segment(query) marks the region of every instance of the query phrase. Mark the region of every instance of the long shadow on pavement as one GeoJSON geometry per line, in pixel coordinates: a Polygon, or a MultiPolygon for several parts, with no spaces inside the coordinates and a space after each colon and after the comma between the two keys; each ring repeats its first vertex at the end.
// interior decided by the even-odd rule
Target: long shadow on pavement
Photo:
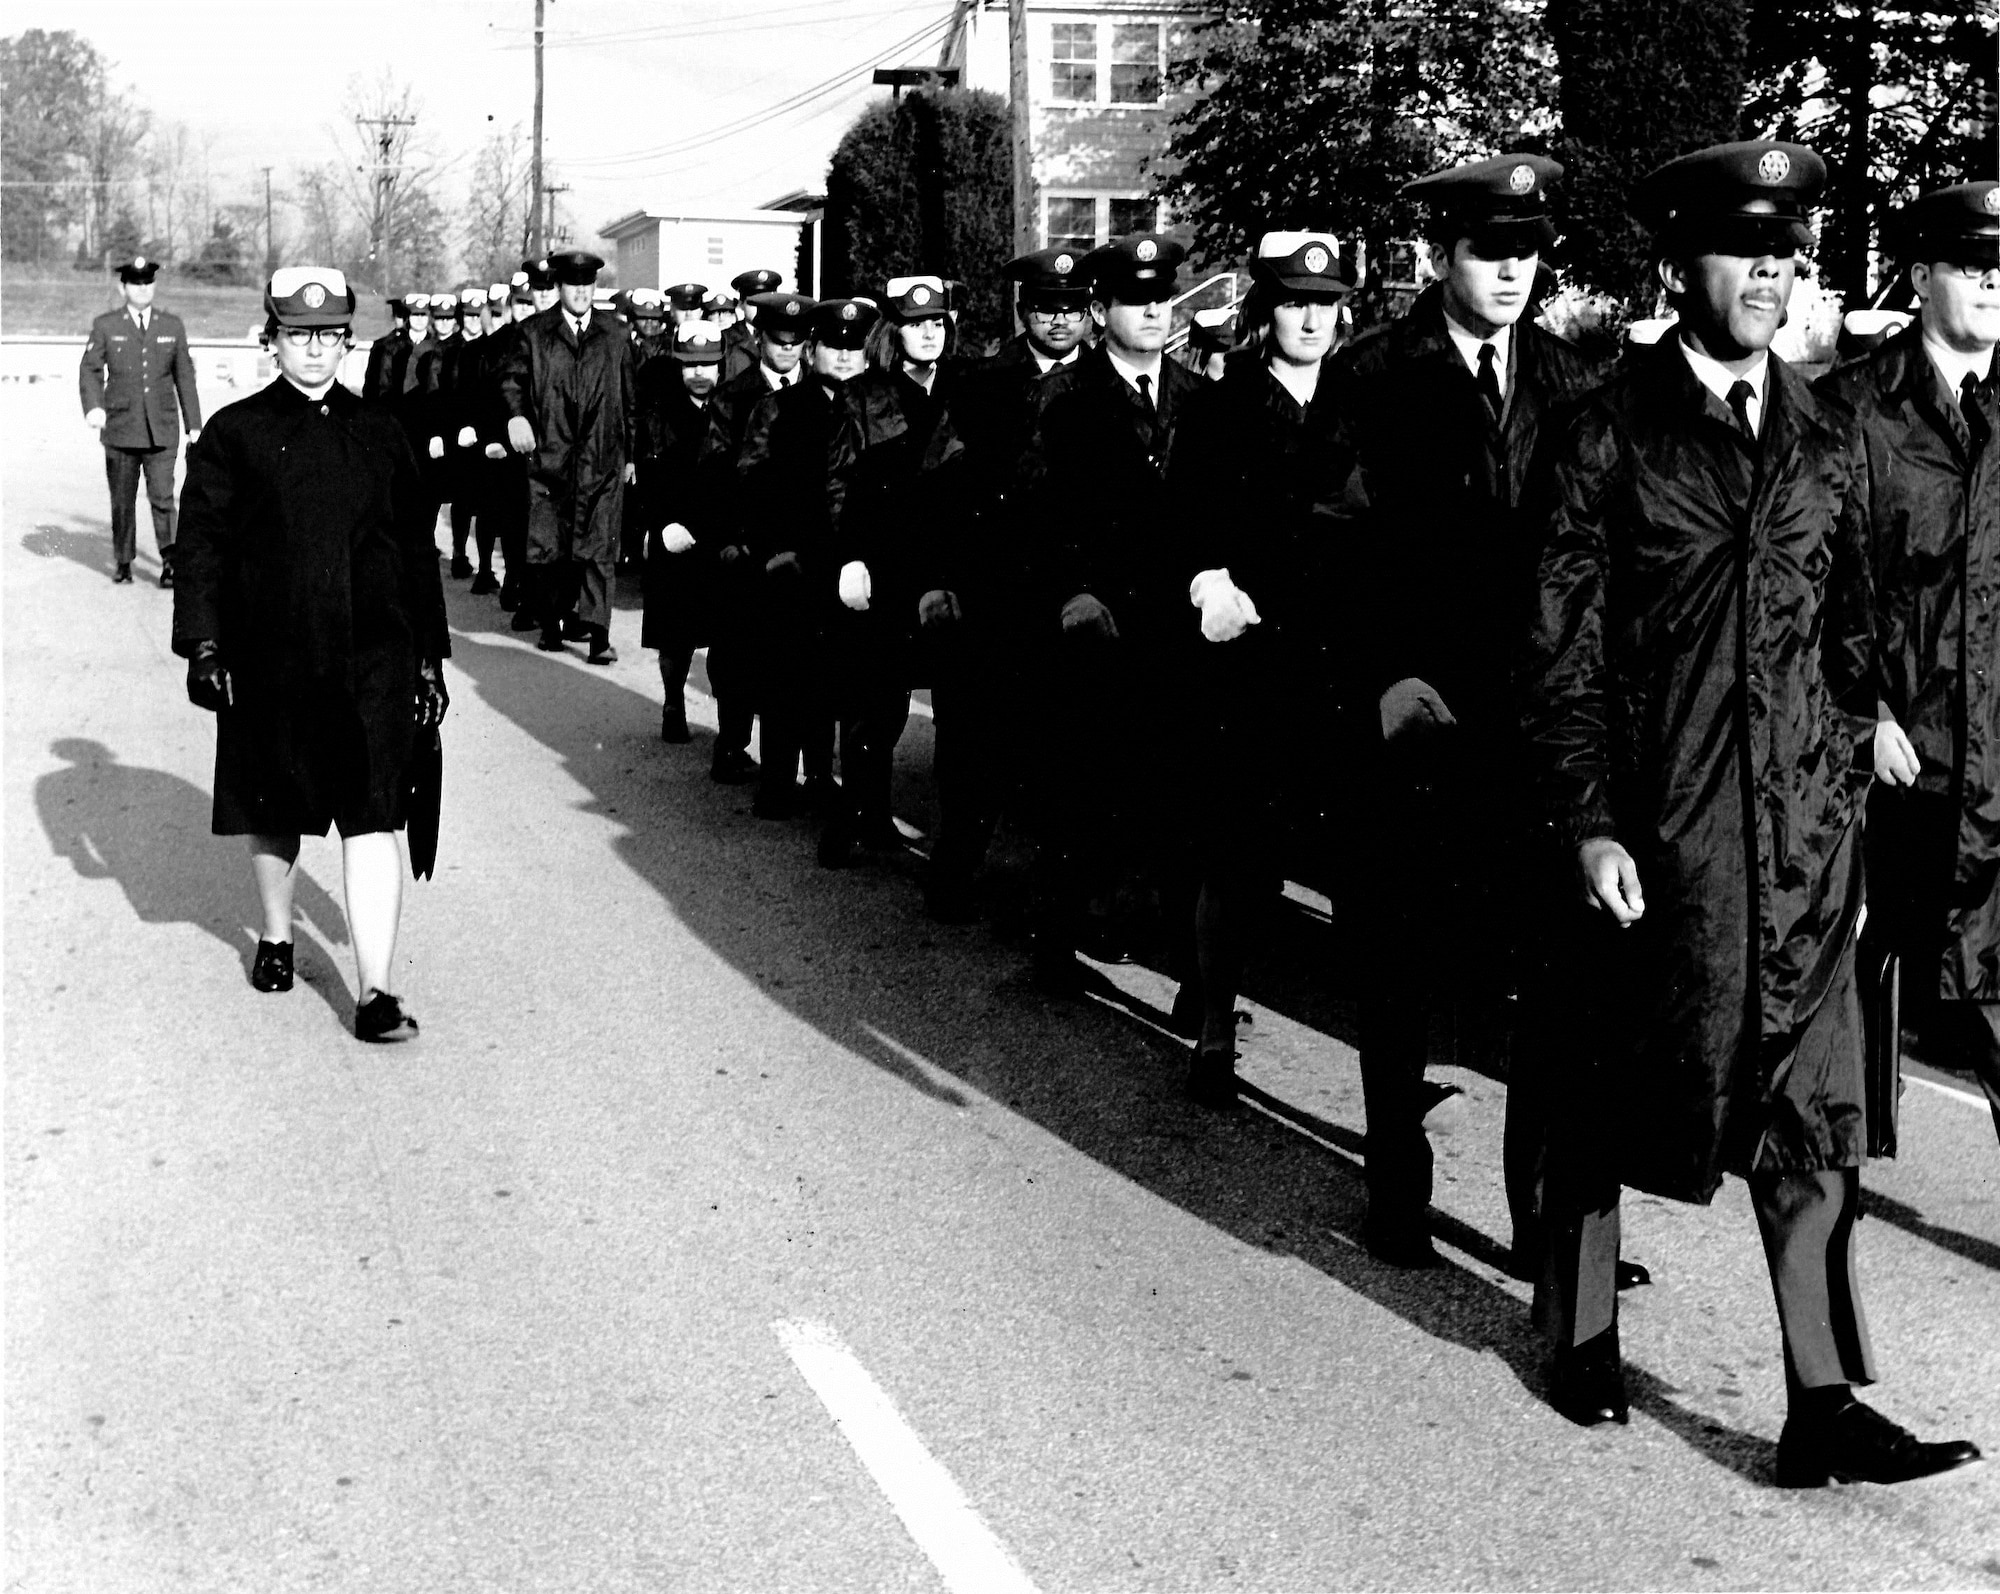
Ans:
{"type": "MultiPolygon", "coordinates": [[[[141,924],[192,923],[222,943],[237,957],[247,982],[261,923],[247,857],[239,842],[203,847],[194,838],[210,839],[211,794],[171,773],[119,763],[115,754],[93,739],[63,738],[49,748],[67,766],[41,776],[34,787],[37,810],[53,852],[68,859],[79,878],[116,880],[141,924]]],[[[330,948],[348,940],[344,913],[302,867],[298,872],[296,907],[308,933],[299,935],[297,969],[300,980],[320,996],[345,1028],[352,1026],[353,1004],[330,948]]]]}
{"type": "MultiPolygon", "coordinates": [[[[658,698],[514,643],[480,638],[506,625],[492,607],[454,600],[454,660],[489,705],[563,759],[567,772],[591,796],[582,808],[626,828],[616,844],[624,862],[655,890],[689,930],[791,1012],[840,1045],[933,1096],[956,1101],[960,1083],[1004,1104],[1100,1163],[1251,1247],[1295,1257],[1438,1339],[1502,1360],[1527,1387],[1540,1388],[1540,1349],[1517,1299],[1462,1266],[1414,1275],[1377,1264],[1358,1242],[1365,1197],[1357,1159],[1335,1139],[1255,1109],[1221,1117],[1190,1106],[1180,1093],[1182,1047],[1101,1005],[1042,996],[981,928],[939,928],[922,917],[911,860],[837,873],[815,867],[809,827],[751,818],[747,790],[710,784],[704,747],[664,748],[656,741],[658,698]],[[742,910],[750,901],[763,905],[754,936],[742,910]]],[[[1710,1459],[1760,1483],[1770,1481],[1776,1446],[1681,1405],[1662,1382],[1633,1368],[1633,1402],[1710,1459]]],[[[1499,1254],[1497,1241],[1468,1235],[1485,1255],[1499,1254]]]]}
{"type": "MultiPolygon", "coordinates": [[[[22,547],[40,557],[61,557],[108,578],[115,568],[109,520],[71,514],[68,527],[47,523],[38,524],[22,538],[22,547]]],[[[146,550],[144,543],[151,533],[143,530],[135,566],[135,579],[156,580],[159,570],[157,558],[146,550]]],[[[141,512],[146,513],[142,500],[141,512]]]]}

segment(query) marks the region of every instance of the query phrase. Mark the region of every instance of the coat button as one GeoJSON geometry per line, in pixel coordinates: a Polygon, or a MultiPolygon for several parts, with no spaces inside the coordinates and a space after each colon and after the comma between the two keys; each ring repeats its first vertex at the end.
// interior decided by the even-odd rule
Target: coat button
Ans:
{"type": "Polygon", "coordinates": [[[322,404],[319,407],[319,413],[324,416],[330,414],[329,406],[322,404]]]}

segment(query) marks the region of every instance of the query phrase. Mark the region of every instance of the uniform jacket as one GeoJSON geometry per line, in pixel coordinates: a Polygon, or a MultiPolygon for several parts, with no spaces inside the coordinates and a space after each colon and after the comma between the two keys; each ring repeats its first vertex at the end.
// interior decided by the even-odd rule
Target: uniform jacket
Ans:
{"type": "Polygon", "coordinates": [[[1623,993],[1593,1030],[1636,1126],[1620,1147],[1622,1181],[1678,1198],[1708,1200],[1722,1172],[1858,1165],[1865,1145],[1858,1085],[1859,1035],[1847,1035],[1826,1054],[1855,1060],[1852,1082],[1792,1067],[1787,1047],[1835,988],[1861,901],[1857,819],[1872,767],[1861,747],[1874,724],[1863,478],[1847,420],[1772,357],[1762,439],[1745,441],[1670,338],[1590,397],[1554,457],[1524,695],[1526,723],[1549,822],[1566,851],[1588,837],[1614,837],[1634,856],[1646,904],[1643,920],[1615,936],[1623,993]]]}
{"type": "Polygon", "coordinates": [[[736,321],[723,332],[721,381],[725,384],[753,369],[760,363],[755,330],[748,321],[736,321]]]}
{"type": "Polygon", "coordinates": [[[827,478],[831,442],[838,419],[838,393],[809,372],[793,386],[767,393],[751,408],[736,459],[738,534],[760,567],[778,553],[796,553],[813,588],[831,592],[836,570],[827,478]]]}
{"type": "Polygon", "coordinates": [[[903,373],[869,369],[841,388],[828,460],[829,521],[836,567],[854,559],[868,566],[874,594],[868,616],[877,623],[904,635],[915,630],[917,599],[946,582],[963,524],[956,493],[964,449],[953,430],[950,411],[953,374],[940,368],[929,392],[903,373]]]}
{"type": "Polygon", "coordinates": [[[1339,452],[1349,469],[1332,510],[1346,525],[1341,536],[1355,705],[1370,708],[1391,684],[1412,676],[1428,681],[1468,732],[1510,732],[1515,718],[1507,668],[1516,654],[1537,553],[1534,530],[1517,513],[1531,465],[1552,417],[1560,418],[1598,380],[1599,372],[1565,342],[1523,319],[1512,329],[1504,415],[1495,422],[1447,331],[1440,288],[1422,294],[1405,318],[1330,357],[1342,424],[1339,452]]]}
{"type": "Polygon", "coordinates": [[[370,784],[391,805],[408,756],[416,662],[448,656],[450,645],[433,537],[435,511],[395,419],[335,383],[317,403],[282,378],[221,410],[190,452],[177,547],[173,646],[187,656],[199,640],[215,640],[236,681],[237,705],[219,717],[217,812],[255,815],[269,796],[268,771],[292,767],[292,748],[362,732],[355,751],[368,759],[370,784]]]}
{"type": "Polygon", "coordinates": [[[187,345],[185,328],[179,317],[157,308],[150,311],[149,330],[142,335],[130,311],[124,308],[95,317],[80,367],[80,395],[85,412],[102,407],[107,415],[100,441],[107,447],[139,449],[174,448],[179,442],[181,417],[191,432],[200,430],[202,423],[195,369],[187,345]]]}
{"type": "Polygon", "coordinates": [[[634,378],[629,341],[617,317],[593,310],[580,341],[559,304],[520,322],[517,339],[507,347],[499,385],[508,415],[527,419],[535,430],[536,447],[530,457],[529,553],[540,563],[562,556],[588,560],[615,559],[619,545],[625,464],[633,458],[634,378]]]}
{"type": "MultiPolygon", "coordinates": [[[[756,364],[721,381],[710,397],[706,410],[706,426],[697,457],[697,470],[706,478],[701,501],[714,511],[732,538],[742,536],[748,511],[736,465],[756,405],[775,392],[756,364]]],[[[812,380],[809,371],[797,378],[800,384],[812,380]]]]}
{"type": "Polygon", "coordinates": [[[718,507],[708,501],[716,475],[699,471],[696,464],[709,426],[708,404],[696,402],[686,391],[677,361],[658,358],[638,373],[637,484],[632,496],[646,532],[645,603],[641,645],[685,653],[715,640],[722,627],[724,597],[720,556],[728,540],[718,507]],[[694,547],[679,553],[667,553],[659,535],[664,527],[675,522],[686,527],[696,540],[694,547]]]}
{"type": "Polygon", "coordinates": [[[1181,617],[1187,591],[1171,529],[1180,518],[1167,485],[1177,425],[1203,380],[1172,360],[1161,360],[1154,404],[1150,409],[1114,368],[1103,346],[1084,351],[1075,363],[1052,374],[1037,392],[1034,432],[1023,481],[1033,519],[1046,541],[1038,551],[1038,584],[1051,630],[1064,603],[1085,592],[1107,605],[1123,636],[1135,640],[1164,637],[1181,617]]]}
{"type": "Polygon", "coordinates": [[[364,375],[362,397],[366,399],[394,401],[400,398],[408,379],[411,358],[416,345],[405,325],[400,324],[371,345],[364,375]]]}
{"type": "Polygon", "coordinates": [[[1863,448],[1876,623],[1877,689],[1881,704],[1909,736],[1922,763],[1916,789],[1954,802],[1958,818],[1956,866],[1939,996],[2000,1002],[2000,450],[1991,439],[2000,415],[1990,381],[1983,395],[1984,436],[1976,435],[1922,345],[1918,321],[1863,359],[1823,378],[1821,391],[1854,411],[1863,448]]]}

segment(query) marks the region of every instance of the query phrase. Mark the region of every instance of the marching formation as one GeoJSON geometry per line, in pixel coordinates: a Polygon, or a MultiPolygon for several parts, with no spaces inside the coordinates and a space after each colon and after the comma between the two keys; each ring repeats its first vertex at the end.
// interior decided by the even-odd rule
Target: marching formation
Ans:
{"type": "Polygon", "coordinates": [[[816,817],[824,867],[904,845],[889,806],[893,755],[919,685],[932,690],[938,803],[925,907],[961,923],[1002,816],[1033,838],[1032,963],[1044,988],[1071,992],[1119,932],[1107,906],[1132,878],[1150,881],[1170,933],[1193,1100],[1233,1108],[1237,988],[1286,871],[1324,871],[1358,948],[1369,1251],[1394,1267],[1434,1267],[1425,1039],[1439,994],[1488,1008],[1507,1037],[1506,1181],[1515,1261],[1550,1349],[1550,1399],[1579,1424],[1627,1420],[1617,1296],[1647,1274],[1618,1255],[1621,1188],[1707,1203],[1728,1174],[1747,1181],[1777,1300],[1788,1398],[1779,1481],[1915,1480],[1979,1460],[1969,1441],[1921,1442],[1854,1397],[1876,1374],[1852,1249],[1864,1162],[1894,1149],[1899,1016],[1975,1069],[2000,1116],[2000,462],[2000,184],[1961,182],[1904,206],[1893,238],[1920,308],[1907,328],[1813,384],[1773,355],[1825,166],[1806,146],[1757,140],[1689,153],[1639,185],[1674,328],[1602,367],[1531,319],[1558,164],[1506,154],[1414,182],[1437,277],[1401,320],[1348,339],[1355,252],[1321,231],[1265,233],[1234,324],[1199,323],[1186,364],[1168,354],[1183,245],[1156,233],[1014,259],[1021,334],[985,360],[958,351],[954,283],[913,270],[874,296],[808,300],[771,272],[602,299],[586,252],[526,263],[511,286],[405,299],[355,398],[333,381],[355,300],[337,271],[281,270],[266,296],[281,382],[215,416],[191,453],[176,555],[175,645],[219,727],[215,830],[248,835],[267,918],[254,983],[290,986],[289,870],[302,832],[342,831],[367,1039],[406,1039],[417,1026],[384,985],[401,883],[380,845],[408,821],[444,702],[447,635],[432,526],[451,504],[450,576],[491,594],[543,648],[613,663],[609,603],[619,564],[644,569],[643,645],[659,652],[664,742],[690,742],[684,691],[699,649],[718,705],[712,778],[755,785],[760,818],[816,817]]]}

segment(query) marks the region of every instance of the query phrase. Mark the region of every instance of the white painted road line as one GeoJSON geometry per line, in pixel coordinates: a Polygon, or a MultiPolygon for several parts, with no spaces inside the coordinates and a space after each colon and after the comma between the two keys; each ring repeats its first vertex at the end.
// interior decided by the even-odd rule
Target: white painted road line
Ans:
{"type": "Polygon", "coordinates": [[[830,1326],[804,1320],[781,1320],[770,1325],[800,1374],[816,1394],[951,1594],[1036,1594],[1035,1586],[975,1511],[954,1480],[895,1409],[889,1398],[830,1326]]]}
{"type": "Polygon", "coordinates": [[[1984,1096],[1907,1071],[1902,1076],[1905,1082],[1919,1084],[1955,1100],[1980,1108],[1987,1108],[1989,1104],[1984,1096]]]}

